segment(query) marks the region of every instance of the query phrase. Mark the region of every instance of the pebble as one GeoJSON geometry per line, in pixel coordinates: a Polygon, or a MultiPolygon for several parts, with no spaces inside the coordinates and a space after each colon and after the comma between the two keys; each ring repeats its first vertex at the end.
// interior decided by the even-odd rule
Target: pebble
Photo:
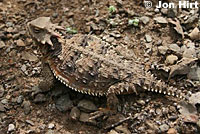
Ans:
{"type": "Polygon", "coordinates": [[[187,75],[187,78],[191,80],[196,80],[196,81],[200,80],[200,68],[198,67],[194,67],[193,69],[192,67],[187,75]]]}
{"type": "Polygon", "coordinates": [[[97,108],[94,104],[94,103],[88,100],[81,100],[78,104],[78,108],[83,111],[86,112],[92,112],[97,110],[97,108]]]}
{"type": "Polygon", "coordinates": [[[73,104],[71,100],[70,99],[68,94],[67,94],[65,95],[64,95],[58,98],[56,102],[56,107],[59,111],[64,112],[70,110],[73,106],[73,104]]]}
{"type": "Polygon", "coordinates": [[[48,126],[49,129],[53,129],[55,126],[56,125],[52,123],[51,122],[48,126]]]}
{"type": "Polygon", "coordinates": [[[5,107],[0,101],[0,112],[2,112],[6,111],[5,107]]]}
{"type": "Polygon", "coordinates": [[[29,120],[26,120],[26,123],[31,124],[29,125],[34,126],[35,125],[33,121],[29,120]]]}
{"type": "Polygon", "coordinates": [[[111,43],[115,40],[114,37],[109,37],[105,39],[107,40],[106,41],[110,43],[111,43]]]}
{"type": "Polygon", "coordinates": [[[24,112],[26,115],[30,113],[31,109],[30,102],[29,101],[25,101],[24,100],[23,105],[24,112]]]}
{"type": "Polygon", "coordinates": [[[162,113],[161,109],[159,108],[158,107],[155,111],[157,115],[161,115],[162,113]]]}
{"type": "Polygon", "coordinates": [[[49,130],[44,134],[56,134],[54,130],[49,130]]]}
{"type": "Polygon", "coordinates": [[[162,124],[164,125],[159,126],[159,128],[162,133],[168,131],[169,130],[169,126],[166,124],[162,124]]]}
{"type": "Polygon", "coordinates": [[[153,11],[156,13],[159,13],[160,10],[157,8],[153,11]]]}
{"type": "Polygon", "coordinates": [[[15,125],[13,124],[9,124],[8,128],[8,132],[11,132],[15,130],[15,125]]]}
{"type": "Polygon", "coordinates": [[[173,65],[178,59],[179,58],[175,55],[168,55],[165,61],[166,64],[169,65],[173,65]]]}
{"type": "Polygon", "coordinates": [[[177,15],[177,8],[169,8],[167,12],[167,17],[170,18],[175,18],[177,15]]]}
{"type": "Polygon", "coordinates": [[[19,104],[21,104],[23,101],[24,98],[21,94],[19,97],[18,95],[17,102],[19,104]]]}
{"type": "Polygon", "coordinates": [[[108,134],[120,134],[114,130],[112,130],[107,133],[108,134]]]}
{"type": "Polygon", "coordinates": [[[118,132],[125,134],[130,134],[132,133],[128,130],[129,129],[124,126],[120,125],[120,126],[115,127],[115,130],[118,132]]]}
{"type": "Polygon", "coordinates": [[[142,23],[146,25],[149,21],[150,20],[149,17],[145,16],[143,16],[140,18],[141,22],[144,22],[142,23]]]}
{"type": "Polygon", "coordinates": [[[38,94],[34,97],[36,98],[33,100],[35,103],[39,103],[47,101],[46,100],[46,98],[44,94],[38,94]]]}
{"type": "Polygon", "coordinates": [[[71,119],[76,120],[78,120],[80,116],[80,111],[77,107],[73,107],[70,113],[70,115],[71,119]]]}
{"type": "Polygon", "coordinates": [[[168,11],[168,9],[166,8],[162,8],[161,11],[162,14],[167,15],[168,11]]]}
{"type": "Polygon", "coordinates": [[[165,55],[168,49],[168,47],[166,46],[159,46],[158,49],[159,53],[165,55]]]}
{"type": "Polygon", "coordinates": [[[197,125],[200,129],[200,118],[197,123],[197,125]]]}
{"type": "Polygon", "coordinates": [[[138,100],[137,103],[143,106],[145,105],[145,101],[143,100],[138,100]]]}
{"type": "Polygon", "coordinates": [[[23,42],[20,38],[19,40],[16,41],[17,46],[25,46],[24,40],[23,42]]]}
{"type": "Polygon", "coordinates": [[[8,27],[12,27],[13,25],[13,23],[11,22],[7,22],[6,25],[8,27]]]}
{"type": "Polygon", "coordinates": [[[0,85],[0,98],[3,97],[5,91],[2,85],[0,85]]]}
{"type": "Polygon", "coordinates": [[[54,12],[56,13],[53,13],[52,17],[57,18],[58,14],[59,13],[54,12]]]}
{"type": "Polygon", "coordinates": [[[180,48],[177,44],[170,44],[169,47],[169,49],[177,53],[180,53],[181,49],[180,48]]]}
{"type": "Polygon", "coordinates": [[[163,24],[167,24],[169,22],[163,17],[157,17],[153,19],[158,23],[163,24]]]}
{"type": "Polygon", "coordinates": [[[150,43],[152,41],[152,37],[150,35],[146,34],[145,37],[147,43],[150,43]]]}
{"type": "Polygon", "coordinates": [[[5,47],[6,46],[4,42],[2,41],[0,41],[0,49],[5,47]]]}
{"type": "Polygon", "coordinates": [[[191,48],[195,49],[195,43],[191,42],[190,42],[185,45],[189,48],[191,48]]]}
{"type": "Polygon", "coordinates": [[[176,129],[172,128],[170,128],[167,132],[167,134],[177,134],[177,133],[176,129]]]}
{"type": "Polygon", "coordinates": [[[27,60],[31,62],[34,62],[38,60],[37,56],[34,55],[34,54],[27,52],[22,52],[21,56],[22,55],[21,59],[22,57],[23,60],[27,60]]]}
{"type": "Polygon", "coordinates": [[[79,119],[81,122],[94,124],[95,126],[96,122],[97,121],[93,120],[88,119],[90,118],[90,114],[82,112],[81,111],[80,119],[79,119]]]}
{"type": "Polygon", "coordinates": [[[8,103],[8,99],[5,99],[1,100],[1,103],[7,105],[8,103]]]}
{"type": "Polygon", "coordinates": [[[196,52],[195,48],[190,48],[186,49],[183,53],[183,57],[188,58],[196,58],[196,52]]]}

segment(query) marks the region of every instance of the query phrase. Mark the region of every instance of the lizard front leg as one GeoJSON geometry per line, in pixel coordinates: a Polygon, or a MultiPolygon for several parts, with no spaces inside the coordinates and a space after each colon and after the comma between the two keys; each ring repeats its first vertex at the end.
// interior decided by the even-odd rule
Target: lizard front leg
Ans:
{"type": "Polygon", "coordinates": [[[41,74],[42,76],[42,80],[39,84],[38,86],[41,90],[41,92],[45,92],[48,91],[53,87],[55,80],[54,76],[48,64],[46,63],[44,63],[43,66],[41,74]]]}

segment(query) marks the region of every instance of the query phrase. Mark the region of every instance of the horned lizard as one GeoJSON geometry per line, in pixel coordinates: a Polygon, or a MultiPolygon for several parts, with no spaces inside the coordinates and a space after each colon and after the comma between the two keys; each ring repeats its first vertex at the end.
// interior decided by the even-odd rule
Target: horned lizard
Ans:
{"type": "Polygon", "coordinates": [[[40,44],[41,50],[44,55],[44,60],[46,64],[44,68],[50,68],[51,71],[45,71],[45,76],[49,79],[44,79],[40,84],[40,88],[50,88],[53,84],[54,79],[53,75],[60,81],[68,87],[74,90],[82,93],[91,95],[96,96],[107,96],[107,102],[110,107],[114,106],[118,103],[116,95],[124,94],[137,93],[141,90],[145,90],[174,96],[179,97],[184,97],[181,92],[181,91],[174,87],[170,86],[164,82],[156,78],[149,72],[144,70],[144,64],[137,60],[132,51],[122,44],[115,46],[107,42],[102,40],[94,35],[90,35],[78,34],[71,36],[62,36],[59,31],[65,30],[63,28],[51,22],[49,17],[40,17],[28,23],[28,29],[32,37],[40,44]]]}

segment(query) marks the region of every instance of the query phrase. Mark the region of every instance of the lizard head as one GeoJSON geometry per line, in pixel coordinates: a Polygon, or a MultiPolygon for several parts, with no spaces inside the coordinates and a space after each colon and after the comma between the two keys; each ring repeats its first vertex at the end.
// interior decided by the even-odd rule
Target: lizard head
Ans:
{"type": "Polygon", "coordinates": [[[57,32],[55,31],[60,30],[64,30],[63,28],[55,24],[51,23],[50,18],[51,17],[40,17],[36,19],[29,22],[28,22],[27,26],[30,34],[35,40],[43,44],[47,44],[51,46],[51,49],[54,49],[53,44],[51,40],[51,37],[61,38],[61,35],[57,32]]]}

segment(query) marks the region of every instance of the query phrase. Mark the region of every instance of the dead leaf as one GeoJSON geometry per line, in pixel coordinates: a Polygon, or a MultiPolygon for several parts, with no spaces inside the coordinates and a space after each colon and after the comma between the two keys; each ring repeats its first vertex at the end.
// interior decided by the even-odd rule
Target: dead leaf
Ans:
{"type": "Polygon", "coordinates": [[[192,123],[196,123],[198,120],[197,111],[195,106],[189,103],[183,102],[181,102],[181,108],[179,110],[180,114],[181,112],[181,117],[182,117],[184,122],[192,123]]]}
{"type": "Polygon", "coordinates": [[[181,75],[188,74],[191,68],[196,62],[198,59],[199,58],[183,58],[174,65],[170,66],[170,71],[169,75],[168,80],[172,77],[179,74],[181,75]]]}
{"type": "Polygon", "coordinates": [[[179,20],[176,18],[175,17],[175,21],[170,18],[168,20],[169,24],[170,23],[176,26],[174,28],[177,32],[177,33],[181,35],[183,39],[184,37],[184,33],[181,25],[179,20]]]}

